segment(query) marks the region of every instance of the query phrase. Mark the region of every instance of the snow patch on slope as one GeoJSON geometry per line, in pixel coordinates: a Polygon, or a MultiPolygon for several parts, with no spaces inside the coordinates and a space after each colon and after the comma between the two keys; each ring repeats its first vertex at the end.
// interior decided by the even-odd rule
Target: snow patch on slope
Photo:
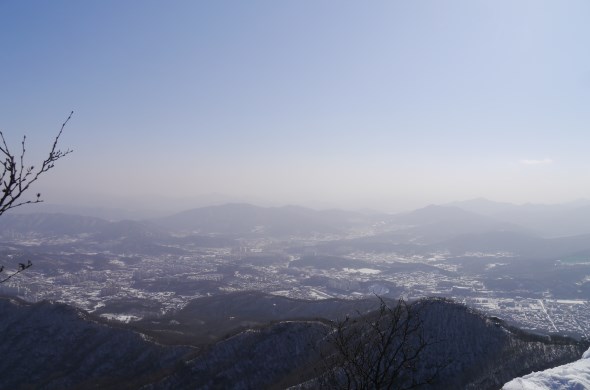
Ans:
{"type": "Polygon", "coordinates": [[[534,372],[523,377],[514,379],[504,385],[502,390],[574,390],[581,390],[590,389],[590,349],[588,349],[578,361],[553,368],[544,371],[534,372]]]}

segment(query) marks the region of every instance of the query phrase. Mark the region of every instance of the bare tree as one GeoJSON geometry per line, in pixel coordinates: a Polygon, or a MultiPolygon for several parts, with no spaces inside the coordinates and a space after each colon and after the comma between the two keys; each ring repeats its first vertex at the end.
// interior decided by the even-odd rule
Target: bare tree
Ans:
{"type": "MultiPolygon", "coordinates": [[[[26,136],[23,136],[20,149],[18,153],[13,153],[10,149],[6,141],[4,134],[0,130],[0,162],[1,166],[0,181],[0,216],[9,210],[23,205],[39,203],[43,202],[40,192],[32,199],[25,199],[23,195],[29,192],[31,185],[36,182],[39,178],[53,168],[56,161],[71,153],[72,149],[67,149],[63,151],[58,148],[59,140],[65,127],[73,115],[73,110],[62,125],[60,130],[54,140],[48,155],[39,167],[25,163],[26,143],[26,136]]],[[[17,270],[0,280],[1,283],[5,282],[17,274],[31,267],[32,263],[29,261],[26,263],[19,263],[17,270]]],[[[4,266],[0,266],[0,272],[4,271],[4,266]]]]}
{"type": "Polygon", "coordinates": [[[377,311],[368,315],[351,318],[336,322],[334,327],[327,337],[327,348],[322,352],[326,372],[320,379],[322,388],[363,390],[368,389],[413,389],[433,382],[441,367],[425,370],[419,364],[424,357],[427,347],[435,342],[425,339],[422,322],[419,311],[422,306],[408,303],[401,298],[393,308],[389,306],[379,296],[380,306],[377,311]]]}

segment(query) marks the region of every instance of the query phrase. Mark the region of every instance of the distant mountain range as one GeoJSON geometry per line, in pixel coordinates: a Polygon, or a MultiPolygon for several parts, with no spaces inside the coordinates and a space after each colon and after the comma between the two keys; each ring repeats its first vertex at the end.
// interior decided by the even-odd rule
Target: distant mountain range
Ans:
{"type": "Polygon", "coordinates": [[[0,220],[0,234],[15,234],[38,233],[49,236],[76,235],[86,233],[97,233],[104,229],[111,224],[108,221],[97,218],[69,214],[53,213],[18,214],[14,213],[4,214],[0,220]]]}
{"type": "Polygon", "coordinates": [[[389,223],[403,227],[416,236],[424,243],[431,243],[445,240],[466,234],[506,231],[522,233],[532,233],[527,229],[515,224],[472,212],[457,207],[432,205],[411,212],[393,215],[388,218],[389,223]]]}
{"type": "MultiPolygon", "coordinates": [[[[298,206],[263,207],[242,203],[231,203],[192,209],[167,216],[150,219],[152,228],[158,226],[166,230],[190,232],[198,232],[204,234],[257,234],[280,235],[337,234],[355,227],[384,223],[396,229],[406,228],[430,241],[447,239],[453,236],[469,233],[481,233],[491,231],[511,231],[541,236],[545,238],[590,234],[590,201],[585,200],[553,205],[530,204],[518,205],[500,202],[495,202],[480,198],[441,205],[432,205],[406,213],[390,214],[373,212],[369,213],[339,210],[316,210],[298,206]]],[[[112,222],[105,219],[84,216],[83,210],[74,207],[67,213],[67,207],[52,208],[48,205],[44,209],[52,212],[35,213],[35,209],[29,208],[27,214],[7,213],[0,221],[0,230],[6,227],[22,232],[28,229],[62,234],[93,233],[112,222]]],[[[120,210],[112,210],[114,214],[111,220],[122,221],[132,215],[120,210]]]]}
{"type": "Polygon", "coordinates": [[[31,234],[38,234],[51,237],[78,236],[101,242],[118,243],[141,249],[141,245],[169,245],[180,240],[189,240],[208,245],[227,245],[237,238],[257,237],[278,238],[301,237],[331,237],[344,245],[342,238],[351,234],[360,236],[346,245],[387,249],[406,245],[429,245],[437,248],[458,251],[480,250],[517,252],[535,256],[539,254],[549,255],[590,251],[590,242],[586,235],[590,235],[590,206],[584,201],[561,205],[515,205],[476,199],[442,206],[432,205],[406,213],[392,214],[365,213],[339,210],[315,210],[296,206],[262,207],[245,204],[230,204],[193,209],[165,217],[143,221],[127,220],[113,222],[97,218],[58,213],[48,214],[7,214],[0,218],[0,238],[31,234]]]}
{"type": "Polygon", "coordinates": [[[455,202],[448,205],[482,215],[494,218],[498,220],[515,224],[545,237],[553,237],[573,235],[590,234],[590,200],[582,200],[561,204],[546,205],[540,204],[530,204],[518,205],[495,202],[484,199],[476,199],[462,202],[455,202]]]}
{"type": "Polygon", "coordinates": [[[331,234],[342,233],[352,226],[370,222],[370,218],[364,214],[339,210],[325,210],[319,211],[297,206],[269,207],[262,207],[245,204],[227,204],[223,205],[206,207],[190,210],[153,221],[159,225],[173,230],[190,231],[204,233],[281,236],[292,235],[331,234]]]}
{"type": "Polygon", "coordinates": [[[360,226],[370,226],[377,223],[384,223],[393,230],[407,229],[430,242],[447,239],[458,235],[490,232],[495,231],[508,231],[542,236],[546,238],[590,234],[590,202],[579,201],[561,205],[516,205],[477,199],[445,205],[433,205],[405,213],[394,214],[366,213],[338,210],[317,210],[296,206],[272,207],[262,207],[245,204],[230,204],[200,208],[153,220],[154,223],[168,229],[221,234],[255,234],[284,235],[335,234],[360,226]]]}

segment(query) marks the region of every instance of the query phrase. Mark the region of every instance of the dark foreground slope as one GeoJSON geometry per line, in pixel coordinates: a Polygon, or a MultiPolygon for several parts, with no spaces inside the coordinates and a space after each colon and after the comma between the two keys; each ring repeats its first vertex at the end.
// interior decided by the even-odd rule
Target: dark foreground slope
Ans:
{"type": "Polygon", "coordinates": [[[533,335],[508,326],[500,320],[486,317],[481,314],[462,305],[439,299],[422,300],[422,314],[426,338],[436,341],[427,348],[421,363],[422,367],[447,365],[431,388],[442,389],[498,389],[507,381],[515,377],[534,371],[562,364],[579,358],[589,344],[562,337],[533,335]]]}
{"type": "MultiPolygon", "coordinates": [[[[430,389],[498,389],[505,382],[517,376],[578,359],[587,347],[587,343],[580,343],[571,339],[531,335],[507,326],[501,321],[488,318],[462,305],[444,300],[424,300],[417,304],[423,320],[425,337],[433,342],[423,353],[419,366],[425,376],[434,367],[444,367],[430,389]]],[[[266,326],[248,330],[213,345],[205,352],[169,377],[153,385],[149,389],[187,389],[191,388],[208,389],[225,388],[240,389],[263,388],[284,388],[301,384],[305,388],[317,388],[319,384],[314,380],[325,368],[319,352],[327,334],[335,323],[328,321],[283,321],[266,326]]],[[[249,295],[252,306],[263,307],[268,297],[263,295],[249,295]]],[[[283,302],[283,306],[295,306],[298,314],[306,311],[302,301],[296,301],[290,304],[283,302]]],[[[196,301],[192,306],[193,310],[200,306],[196,301]]],[[[232,294],[230,299],[235,300],[236,296],[232,294]]]]}
{"type": "Polygon", "coordinates": [[[0,389],[11,389],[41,388],[45,389],[133,388],[166,374],[184,357],[191,353],[191,349],[186,347],[163,347],[148,341],[142,336],[129,330],[111,327],[92,321],[84,312],[65,305],[46,302],[31,304],[10,299],[2,298],[0,302],[0,334],[2,338],[0,345],[0,389]]]}
{"type": "Polygon", "coordinates": [[[282,389],[304,381],[314,376],[319,357],[317,345],[330,328],[322,322],[314,321],[298,321],[294,322],[284,321],[259,329],[245,331],[215,344],[199,357],[187,362],[185,366],[170,376],[150,386],[146,386],[144,390],[175,389],[282,389]]]}
{"type": "MultiPolygon", "coordinates": [[[[232,294],[215,300],[220,310],[226,306],[233,315],[241,312],[229,301],[240,302],[244,310],[255,307],[266,322],[257,321],[256,326],[202,348],[198,354],[188,347],[159,345],[124,325],[112,326],[94,321],[91,316],[65,305],[47,303],[29,304],[0,298],[0,331],[4,340],[0,345],[0,389],[34,388],[61,389],[91,388],[112,389],[283,389],[291,386],[318,387],[314,379],[325,370],[319,351],[334,323],[317,317],[319,304],[299,301],[276,300],[263,294],[246,294],[242,299],[232,294]],[[294,320],[285,319],[287,312],[300,318],[294,320]],[[315,317],[306,320],[300,317],[307,313],[315,317]],[[286,310],[277,310],[278,305],[286,310]]],[[[588,346],[571,339],[533,336],[505,326],[502,322],[488,318],[461,305],[442,300],[426,300],[419,303],[426,337],[437,342],[428,347],[420,361],[421,370],[444,365],[437,382],[431,389],[495,389],[514,377],[578,359],[588,346]]],[[[351,305],[336,301],[321,303],[327,315],[334,316],[339,307],[349,314],[351,305]]],[[[200,304],[196,302],[181,314],[186,321],[199,313],[200,304]]],[[[211,305],[212,300],[205,300],[201,309],[211,305]]],[[[214,324],[221,324],[223,315],[219,315],[214,324]]],[[[141,330],[139,324],[134,324],[135,330],[141,330]]]]}

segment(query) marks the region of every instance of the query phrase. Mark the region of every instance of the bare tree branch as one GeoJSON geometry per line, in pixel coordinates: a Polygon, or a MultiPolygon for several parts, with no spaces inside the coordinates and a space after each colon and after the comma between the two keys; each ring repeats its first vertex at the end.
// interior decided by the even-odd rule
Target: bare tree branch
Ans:
{"type": "MultiPolygon", "coordinates": [[[[73,115],[72,111],[62,125],[58,133],[54,139],[50,150],[46,158],[44,159],[39,168],[35,169],[35,165],[29,165],[25,163],[26,146],[26,136],[22,137],[20,152],[18,156],[11,152],[4,135],[0,130],[0,216],[4,214],[8,210],[28,204],[42,203],[41,194],[37,193],[35,198],[31,200],[25,200],[21,198],[39,178],[54,167],[55,162],[71,153],[71,149],[62,150],[58,149],[59,140],[65,127],[73,115]]],[[[0,283],[4,283],[16,275],[31,267],[32,263],[30,261],[26,264],[20,263],[18,269],[4,279],[0,279],[0,283]]],[[[0,266],[0,272],[4,271],[4,266],[0,266]]]]}
{"type": "Polygon", "coordinates": [[[382,298],[378,297],[381,305],[377,311],[364,316],[359,314],[353,321],[348,316],[345,320],[335,322],[332,330],[326,337],[328,347],[322,353],[325,374],[320,378],[322,388],[363,390],[367,389],[413,389],[431,383],[440,370],[438,368],[432,372],[420,372],[420,360],[424,358],[426,348],[434,343],[424,337],[423,329],[424,325],[419,312],[419,305],[409,304],[401,298],[394,307],[389,307],[382,298]]]}
{"type": "Polygon", "coordinates": [[[0,139],[2,143],[0,147],[0,158],[3,158],[2,163],[2,173],[0,176],[2,190],[0,197],[0,215],[9,210],[23,205],[44,202],[38,192],[36,199],[24,201],[20,199],[21,197],[39,177],[54,167],[55,162],[71,153],[71,148],[64,151],[58,150],[58,143],[65,127],[73,115],[73,110],[62,125],[60,130],[55,138],[47,158],[42,162],[41,167],[36,170],[33,165],[27,166],[24,160],[26,150],[25,146],[26,136],[24,136],[21,145],[21,151],[18,163],[15,156],[10,150],[2,131],[0,131],[0,139]]]}
{"type": "MultiPolygon", "coordinates": [[[[14,276],[24,271],[29,268],[33,265],[31,261],[29,260],[27,264],[21,263],[19,263],[19,266],[17,270],[3,279],[0,279],[0,284],[5,282],[12,278],[14,276]]],[[[4,266],[0,266],[0,272],[2,272],[4,268],[4,266]]]]}

